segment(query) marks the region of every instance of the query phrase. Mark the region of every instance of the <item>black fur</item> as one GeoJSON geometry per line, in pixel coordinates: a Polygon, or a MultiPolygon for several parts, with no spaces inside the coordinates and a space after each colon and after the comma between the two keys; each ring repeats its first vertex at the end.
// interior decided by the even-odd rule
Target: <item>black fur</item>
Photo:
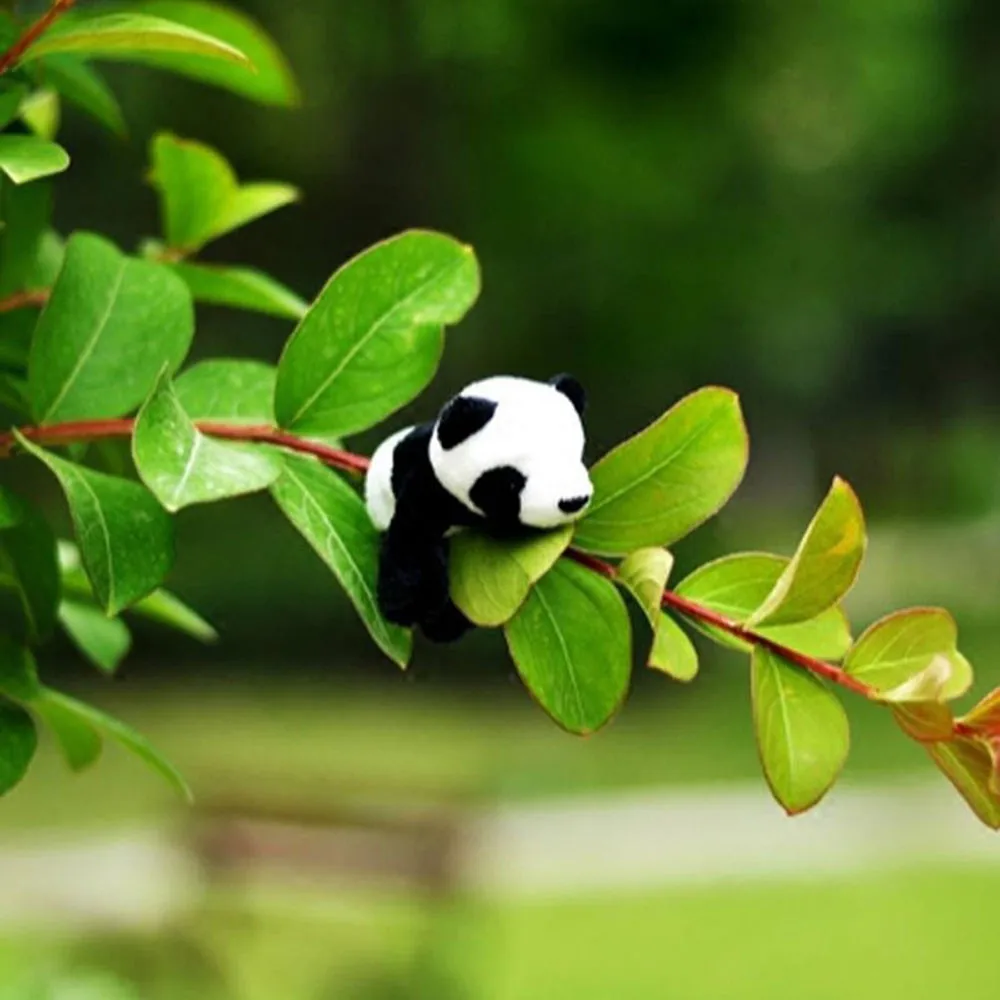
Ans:
{"type": "Polygon", "coordinates": [[[569,374],[562,373],[549,380],[549,384],[568,398],[578,413],[582,417],[586,407],[586,394],[582,384],[569,374]]]}
{"type": "Polygon", "coordinates": [[[445,405],[440,414],[437,431],[438,439],[443,449],[449,450],[459,445],[488,424],[497,407],[496,402],[478,397],[460,395],[454,398],[445,405]]]}
{"type": "Polygon", "coordinates": [[[500,528],[505,529],[518,525],[520,512],[520,495],[526,482],[525,476],[518,470],[509,465],[492,469],[480,475],[470,491],[470,500],[485,514],[486,520],[500,528]]]}
{"type": "Polygon", "coordinates": [[[392,478],[392,487],[396,502],[396,512],[381,542],[377,596],[380,609],[389,621],[407,627],[418,625],[428,637],[450,642],[472,626],[451,601],[449,591],[446,532],[451,526],[472,524],[476,517],[440,485],[431,468],[428,446],[434,426],[432,421],[415,428],[395,447],[392,478]]]}

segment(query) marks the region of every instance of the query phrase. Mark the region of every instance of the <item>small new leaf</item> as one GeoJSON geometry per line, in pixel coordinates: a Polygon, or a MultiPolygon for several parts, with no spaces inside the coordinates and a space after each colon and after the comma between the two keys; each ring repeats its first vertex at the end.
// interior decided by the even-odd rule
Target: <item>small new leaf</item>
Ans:
{"type": "Polygon", "coordinates": [[[631,668],[631,632],[627,610],[618,589],[609,581],[564,558],[536,584],[518,613],[504,626],[507,643],[522,680],[533,697],[557,724],[572,733],[583,735],[594,732],[607,723],[619,709],[628,691],[631,668]]]}
{"type": "Polygon", "coordinates": [[[659,613],[654,630],[654,640],[648,659],[648,666],[665,673],[677,681],[690,682],[697,676],[699,665],[697,652],[686,632],[670,617],[664,612],[659,613]]]}
{"type": "Polygon", "coordinates": [[[95,763],[100,757],[103,747],[103,741],[97,729],[65,703],[56,692],[45,689],[32,704],[32,709],[42,720],[53,734],[68,766],[73,772],[81,772],[95,763]]]}
{"type": "Polygon", "coordinates": [[[480,290],[479,266],[471,249],[446,236],[434,232],[410,231],[377,245],[354,258],[333,275],[289,340],[279,363],[275,405],[279,426],[309,435],[341,435],[370,428],[419,394],[433,378],[443,349],[444,327],[458,322],[475,302],[480,290]]]}
{"type": "Polygon", "coordinates": [[[747,434],[737,396],[729,390],[710,386],[685,397],[653,424],[606,455],[591,471],[595,494],[587,514],[578,524],[574,544],[588,552],[620,556],[643,547],[668,546],[690,533],[724,506],[743,478],[748,456],[747,434]]]}
{"type": "Polygon", "coordinates": [[[997,688],[984,697],[979,703],[962,718],[963,722],[985,732],[991,732],[1000,733],[1000,688],[997,688]]]}
{"type": "Polygon", "coordinates": [[[748,622],[751,627],[766,625],[789,625],[811,620],[839,603],[851,588],[859,572],[866,545],[865,525],[862,510],[855,494],[847,483],[837,478],[808,528],[795,554],[770,593],[748,622]]]}
{"type": "Polygon", "coordinates": [[[461,532],[450,540],[449,558],[450,588],[454,602],[472,622],[482,627],[498,627],[513,617],[526,599],[533,585],[549,571],[569,545],[572,535],[571,525],[529,539],[513,540],[499,540],[472,530],[461,532]]]}
{"type": "Polygon", "coordinates": [[[185,412],[168,379],[163,379],[139,413],[132,441],[132,452],[140,477],[168,511],[174,512],[190,505],[212,502],[265,489],[278,478],[282,470],[281,458],[275,451],[259,445],[244,445],[216,440],[200,432],[185,412]]]}
{"type": "Polygon", "coordinates": [[[60,606],[58,616],[61,624],[70,638],[83,655],[105,674],[113,674],[123,661],[131,646],[131,635],[127,626],[119,618],[109,618],[98,608],[81,602],[73,601],[63,601],[60,606]]]}
{"type": "Polygon", "coordinates": [[[873,624],[859,638],[844,660],[844,671],[873,687],[879,695],[890,700],[952,700],[964,694],[972,684],[973,674],[970,664],[957,650],[957,627],[951,615],[942,609],[918,608],[894,613],[873,624]]]}
{"type": "Polygon", "coordinates": [[[673,563],[673,557],[667,550],[660,548],[646,548],[631,553],[618,567],[618,579],[635,598],[642,609],[653,631],[653,640],[646,664],[682,681],[690,681],[696,676],[698,668],[697,654],[690,640],[684,632],[661,608],[662,598],[673,563]]]}
{"type": "Polygon", "coordinates": [[[953,731],[954,718],[948,705],[938,701],[901,702],[891,705],[893,715],[900,728],[911,738],[920,742],[934,742],[951,739],[953,731]]]}
{"type": "Polygon", "coordinates": [[[785,662],[764,647],[755,647],[752,656],[751,680],[754,724],[759,752],[767,781],[777,801],[792,815],[806,811],[820,801],[835,782],[846,760],[849,749],[849,728],[846,714],[838,698],[815,676],[785,662]]]}
{"type": "Polygon", "coordinates": [[[109,615],[114,615],[154,591],[166,575],[173,560],[173,527],[169,517],[153,496],[142,485],[80,466],[45,451],[18,435],[20,445],[44,463],[57,478],[67,498],[84,565],[100,604],[109,615]]]}
{"type": "Polygon", "coordinates": [[[376,597],[379,537],[358,494],[331,470],[308,458],[289,455],[284,457],[284,471],[271,488],[274,499],[289,520],[337,577],[378,646],[402,668],[409,662],[413,639],[408,631],[387,622],[380,612],[376,597]]]}
{"type": "Polygon", "coordinates": [[[154,138],[151,150],[153,182],[160,193],[165,238],[171,248],[186,253],[199,249],[206,243],[297,200],[300,194],[294,187],[285,184],[259,183],[241,186],[229,163],[213,148],[195,141],[181,139],[169,133],[160,133],[154,138]]]}
{"type": "Polygon", "coordinates": [[[35,135],[6,135],[0,135],[0,169],[14,184],[22,184],[66,171],[70,163],[69,155],[62,147],[51,141],[35,135]]]}

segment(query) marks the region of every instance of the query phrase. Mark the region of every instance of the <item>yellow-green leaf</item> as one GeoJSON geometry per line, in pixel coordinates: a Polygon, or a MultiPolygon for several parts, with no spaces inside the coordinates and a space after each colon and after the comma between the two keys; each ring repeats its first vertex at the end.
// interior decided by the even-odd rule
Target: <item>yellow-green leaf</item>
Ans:
{"type": "Polygon", "coordinates": [[[959,792],[974,812],[986,826],[994,830],[1000,830],[1000,796],[994,791],[995,771],[993,756],[989,747],[983,740],[965,737],[956,737],[950,741],[930,744],[926,749],[937,766],[959,792]]]}
{"type": "Polygon", "coordinates": [[[767,782],[777,800],[789,814],[798,814],[814,806],[834,784],[847,758],[850,740],[847,716],[838,698],[815,676],[784,661],[763,647],[756,647],[752,655],[752,695],[754,724],[759,752],[767,782]]]}
{"type": "Polygon", "coordinates": [[[961,696],[971,686],[973,675],[971,666],[957,649],[957,627],[951,615],[943,609],[919,608],[896,612],[876,622],[863,633],[843,661],[846,672],[869,685],[880,695],[903,700],[950,700],[961,696]]]}
{"type": "Polygon", "coordinates": [[[699,665],[697,653],[689,637],[679,625],[664,612],[660,612],[655,626],[653,643],[648,659],[648,666],[665,673],[678,681],[689,682],[697,676],[699,665]]]}
{"type": "Polygon", "coordinates": [[[472,622],[483,627],[498,627],[512,618],[527,598],[532,586],[549,571],[568,546],[572,535],[572,525],[524,539],[501,540],[470,529],[451,537],[449,553],[450,590],[455,603],[472,622]]]}
{"type": "MultiPolygon", "coordinates": [[[[739,553],[702,565],[674,588],[678,594],[724,616],[737,624],[744,624],[772,590],[790,562],[787,558],[765,553],[739,553]]],[[[833,607],[809,621],[787,626],[762,627],[755,630],[761,635],[789,648],[830,661],[840,659],[852,645],[848,620],[840,607],[833,607]]],[[[716,642],[727,647],[749,652],[751,648],[747,643],[697,619],[690,619],[693,625],[716,642]]]]}
{"type": "Polygon", "coordinates": [[[749,626],[794,624],[812,619],[840,602],[852,586],[860,569],[866,545],[865,525],[862,510],[855,494],[847,483],[837,478],[809,526],[795,554],[768,596],[748,621],[749,626]]]}

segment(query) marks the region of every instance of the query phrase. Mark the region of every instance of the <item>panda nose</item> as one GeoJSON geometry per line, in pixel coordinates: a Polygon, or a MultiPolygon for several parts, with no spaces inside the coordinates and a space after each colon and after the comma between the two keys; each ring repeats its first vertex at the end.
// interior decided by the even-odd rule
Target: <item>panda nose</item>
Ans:
{"type": "Polygon", "coordinates": [[[590,497],[585,495],[581,496],[563,499],[558,502],[558,506],[561,511],[567,514],[575,513],[583,509],[589,503],[590,497]]]}

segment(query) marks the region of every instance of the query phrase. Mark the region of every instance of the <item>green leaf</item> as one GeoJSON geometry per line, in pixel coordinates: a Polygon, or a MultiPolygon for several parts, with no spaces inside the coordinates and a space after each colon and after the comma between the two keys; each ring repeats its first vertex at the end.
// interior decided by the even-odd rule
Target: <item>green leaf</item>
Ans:
{"type": "Polygon", "coordinates": [[[63,172],[69,167],[70,157],[63,148],[55,143],[33,135],[0,134],[0,168],[7,177],[16,184],[22,184],[63,172]]]}
{"type": "Polygon", "coordinates": [[[187,253],[196,250],[209,241],[293,202],[299,198],[298,190],[288,184],[258,183],[241,186],[229,163],[213,148],[195,141],[181,139],[169,133],[159,133],[154,137],[151,148],[152,179],[160,194],[165,238],[170,248],[187,253]]]}
{"type": "Polygon", "coordinates": [[[164,369],[174,372],[186,356],[194,331],[193,303],[184,282],[163,265],[127,258],[110,243],[97,236],[80,233],[69,239],[64,265],[37,328],[29,362],[28,381],[35,415],[39,423],[123,416],[147,397],[164,369]]]}
{"type": "Polygon", "coordinates": [[[203,56],[175,54],[150,57],[147,62],[229,90],[248,98],[265,104],[291,106],[299,102],[298,86],[287,62],[275,44],[259,25],[244,13],[231,7],[194,0],[142,0],[130,4],[130,9],[180,23],[222,40],[245,54],[251,61],[252,67],[224,62],[203,56]]]}
{"type": "Polygon", "coordinates": [[[1,636],[0,641],[0,694],[17,702],[24,703],[31,702],[41,691],[35,660],[29,649],[7,636],[1,636]]]}
{"type": "MultiPolygon", "coordinates": [[[[51,144],[58,133],[61,120],[61,107],[58,93],[50,88],[42,88],[32,92],[22,103],[20,110],[20,118],[37,137],[51,144]]],[[[66,159],[68,165],[68,153],[66,159]]]]}
{"type": "Polygon", "coordinates": [[[42,720],[54,735],[70,769],[75,772],[83,771],[99,759],[103,746],[103,741],[99,732],[92,724],[62,702],[61,697],[55,692],[44,689],[40,696],[32,702],[32,709],[42,720]]]}
{"type": "Polygon", "coordinates": [[[113,674],[126,656],[131,646],[131,635],[127,626],[119,618],[109,618],[96,607],[75,601],[63,601],[58,612],[59,619],[70,638],[85,657],[106,674],[113,674]]]}
{"type": "MultiPolygon", "coordinates": [[[[211,643],[218,639],[218,633],[204,618],[169,591],[158,589],[126,610],[129,614],[148,619],[188,635],[202,642],[211,643]]],[[[83,569],[79,551],[71,542],[59,540],[58,551],[64,593],[88,599],[93,597],[93,589],[83,569]]]]}
{"type": "Polygon", "coordinates": [[[618,568],[618,579],[634,596],[651,624],[655,629],[661,610],[662,597],[673,565],[673,557],[667,550],[660,548],[646,548],[630,553],[621,563],[618,568]]]}
{"type": "Polygon", "coordinates": [[[28,88],[22,84],[11,84],[8,80],[0,91],[0,128],[4,128],[17,117],[23,100],[28,92],[28,88]]]}
{"type": "Polygon", "coordinates": [[[26,514],[26,505],[14,492],[0,485],[0,530],[14,527],[22,522],[26,514]]]}
{"type": "Polygon", "coordinates": [[[479,268],[471,248],[434,232],[411,231],[379,244],[357,256],[334,274],[288,342],[279,363],[275,405],[279,425],[303,433],[339,435],[369,428],[418,395],[433,377],[443,349],[443,326],[457,323],[473,304],[480,289],[479,268]]]}
{"type": "Polygon", "coordinates": [[[238,444],[214,439],[199,432],[182,407],[169,381],[164,379],[140,411],[132,438],[132,453],[140,477],[167,510],[174,512],[192,504],[207,503],[263,490],[272,484],[282,472],[281,457],[276,451],[262,446],[238,444]]]}
{"type": "Polygon", "coordinates": [[[40,60],[35,66],[35,77],[53,88],[67,100],[119,135],[125,135],[126,127],[121,108],[116,96],[98,72],[81,59],[67,55],[57,55],[40,60]]]}
{"type": "Polygon", "coordinates": [[[914,691],[902,690],[903,700],[949,700],[962,696],[971,685],[973,677],[971,665],[957,650],[957,626],[948,611],[934,608],[917,608],[894,613],[873,624],[859,638],[843,662],[846,672],[874,688],[880,694],[900,698],[899,688],[916,679],[931,677],[932,687],[914,691]],[[935,674],[939,680],[933,684],[935,674]]]}
{"type": "Polygon", "coordinates": [[[121,721],[75,699],[49,689],[45,692],[45,702],[49,705],[55,704],[66,715],[74,716],[77,722],[89,725],[104,737],[112,739],[139,758],[162,777],[188,801],[192,800],[191,791],[181,774],[143,737],[121,721]]]}
{"type": "Polygon", "coordinates": [[[751,626],[766,625],[789,625],[811,620],[839,603],[851,588],[859,572],[866,545],[865,525],[862,510],[855,494],[847,483],[837,478],[809,526],[795,554],[770,593],[748,622],[751,626]]]}
{"type": "Polygon", "coordinates": [[[0,567],[5,583],[15,592],[24,625],[24,635],[30,642],[39,642],[49,635],[54,625],[60,594],[60,583],[55,538],[45,518],[35,509],[23,504],[20,522],[0,532],[0,567]]]}
{"type": "Polygon", "coordinates": [[[956,737],[949,741],[929,744],[926,749],[937,766],[953,785],[984,824],[994,830],[1000,830],[1000,796],[993,791],[994,763],[990,748],[981,740],[964,737],[956,737]]]}
{"type": "MultiPolygon", "coordinates": [[[[52,210],[52,183],[43,181],[20,187],[4,183],[0,189],[4,227],[0,231],[0,294],[7,295],[13,292],[46,286],[48,282],[38,280],[37,265],[43,251],[43,244],[50,222],[52,210]]],[[[4,319],[27,319],[32,330],[34,325],[34,318],[29,310],[26,315],[12,314],[4,319]]]]}
{"type": "Polygon", "coordinates": [[[680,682],[689,682],[697,676],[699,665],[697,653],[689,637],[679,625],[665,613],[661,612],[654,628],[654,640],[648,659],[648,667],[662,671],[680,682]]]}
{"type": "Polygon", "coordinates": [[[950,708],[945,704],[935,701],[905,702],[891,706],[894,718],[900,727],[911,738],[921,742],[933,742],[950,739],[953,733],[954,719],[950,708]]]}
{"type": "Polygon", "coordinates": [[[775,798],[790,815],[801,813],[815,805],[833,785],[845,762],[849,751],[849,728],[847,718],[839,699],[812,674],[788,664],[763,647],[755,647],[752,656],[752,686],[753,716],[758,748],[767,781],[775,798]]]}
{"type": "Polygon", "coordinates": [[[114,615],[154,591],[166,575],[173,560],[173,528],[170,518],[151,494],[139,484],[82,467],[44,451],[18,435],[22,447],[46,464],[59,481],[68,501],[84,564],[99,602],[109,615],[114,615]]]}
{"type": "Polygon", "coordinates": [[[611,582],[564,558],[537,583],[517,615],[505,627],[507,643],[522,680],[536,701],[561,726],[572,733],[589,734],[606,724],[622,705],[628,690],[631,668],[631,632],[627,610],[620,594],[611,582]]]}
{"type": "Polygon", "coordinates": [[[194,420],[259,425],[273,425],[273,399],[277,370],[272,366],[256,361],[240,359],[213,359],[200,362],[180,374],[175,381],[174,387],[177,397],[187,414],[194,420]]]}
{"type": "MultiPolygon", "coordinates": [[[[789,563],[787,558],[764,553],[744,553],[728,556],[704,565],[693,572],[675,588],[678,594],[726,617],[738,624],[744,624],[772,590],[789,563]]],[[[812,656],[833,660],[840,659],[851,646],[851,635],[846,617],[840,608],[830,608],[812,620],[794,625],[760,628],[755,630],[761,635],[785,646],[812,656]]],[[[691,624],[723,646],[749,652],[749,644],[692,617],[691,624]]]]}
{"type": "Polygon", "coordinates": [[[668,616],[662,611],[662,598],[673,563],[673,557],[667,550],[660,548],[646,548],[630,553],[618,568],[618,579],[637,600],[653,630],[653,640],[646,664],[682,681],[690,681],[697,675],[698,667],[697,653],[685,632],[668,616]]]}
{"type": "Polygon", "coordinates": [[[411,655],[412,638],[409,632],[386,621],[379,610],[376,597],[379,537],[358,494],[333,472],[312,459],[287,454],[284,458],[284,471],[271,489],[275,500],[288,519],[337,577],[378,646],[401,667],[405,667],[411,655]]]}
{"type": "Polygon", "coordinates": [[[485,627],[497,627],[508,621],[524,603],[532,586],[549,571],[569,545],[572,535],[572,526],[568,526],[529,538],[513,540],[499,540],[474,530],[463,531],[451,538],[449,550],[450,591],[454,602],[473,623],[485,627]]]}
{"type": "Polygon", "coordinates": [[[37,733],[31,716],[21,707],[0,698],[0,795],[6,794],[22,780],[37,749],[37,733]]]}
{"type": "Polygon", "coordinates": [[[748,456],[747,434],[736,393],[711,386],[686,396],[649,427],[611,451],[591,471],[595,496],[584,518],[578,523],[574,544],[584,551],[618,556],[648,546],[668,546],[684,537],[717,512],[731,496],[743,478],[748,456]]]}
{"type": "Polygon", "coordinates": [[[253,311],[288,319],[301,319],[308,311],[308,304],[292,291],[262,272],[250,268],[188,263],[172,264],[174,271],[185,281],[196,302],[253,311]]]}
{"type": "Polygon", "coordinates": [[[59,53],[70,53],[91,58],[142,63],[161,55],[195,55],[250,66],[247,56],[236,48],[208,34],[162,18],[145,14],[123,13],[71,18],[56,24],[29,48],[21,60],[22,64],[59,53]]]}

